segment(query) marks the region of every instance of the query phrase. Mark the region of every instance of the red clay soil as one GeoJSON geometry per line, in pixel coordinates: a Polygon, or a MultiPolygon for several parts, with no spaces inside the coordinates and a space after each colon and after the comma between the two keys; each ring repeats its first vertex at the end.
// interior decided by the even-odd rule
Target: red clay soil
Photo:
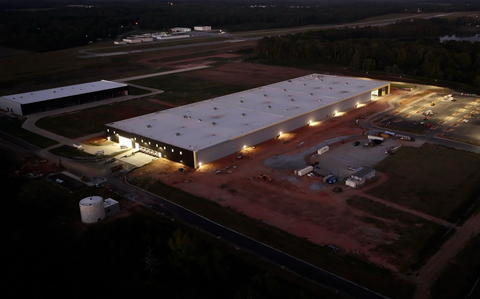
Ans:
{"type": "Polygon", "coordinates": [[[222,205],[230,207],[251,217],[265,222],[297,236],[306,238],[312,242],[320,245],[333,244],[346,252],[362,255],[371,261],[392,269],[397,267],[388,263],[388,256],[374,255],[369,251],[382,243],[388,242],[395,238],[393,233],[379,232],[377,228],[358,220],[365,216],[362,211],[350,208],[344,201],[354,195],[360,195],[366,190],[384,182],[387,178],[384,174],[378,173],[379,179],[372,184],[359,189],[352,189],[342,186],[344,192],[336,193],[326,186],[320,189],[310,187],[321,180],[317,177],[295,177],[292,170],[284,171],[273,170],[263,164],[264,160],[273,155],[280,154],[292,154],[331,138],[362,133],[363,129],[355,123],[355,119],[384,110],[387,106],[386,101],[371,103],[367,108],[353,110],[340,117],[330,119],[311,127],[303,127],[293,132],[283,134],[281,138],[269,140],[258,145],[254,148],[247,148],[242,152],[243,156],[240,160],[236,154],[225,157],[212,163],[207,164],[196,170],[189,168],[182,172],[177,171],[185,166],[161,158],[129,175],[144,178],[152,178],[152,182],[158,180],[177,187],[188,192],[214,201],[222,205]],[[215,173],[221,170],[221,174],[215,173]],[[268,175],[261,178],[263,174],[268,175]]]}

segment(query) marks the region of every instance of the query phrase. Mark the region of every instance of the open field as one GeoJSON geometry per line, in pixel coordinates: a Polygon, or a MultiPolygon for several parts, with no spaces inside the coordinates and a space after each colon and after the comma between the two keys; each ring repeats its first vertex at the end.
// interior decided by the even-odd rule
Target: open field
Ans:
{"type": "Polygon", "coordinates": [[[20,120],[16,118],[13,118],[4,116],[0,118],[0,130],[15,137],[31,144],[40,148],[47,148],[58,143],[53,140],[37,134],[24,129],[21,127],[24,120],[20,120]]]}
{"type": "Polygon", "coordinates": [[[387,174],[391,178],[387,182],[369,191],[368,194],[402,205],[451,222],[456,222],[477,199],[480,191],[478,184],[480,177],[480,172],[477,166],[480,162],[480,156],[474,153],[464,152],[430,145],[426,145],[420,148],[402,148],[392,156],[388,157],[377,165],[376,169],[387,174]]]}
{"type": "Polygon", "coordinates": [[[55,154],[58,156],[66,157],[70,158],[81,157],[94,157],[94,155],[87,153],[76,148],[68,145],[63,145],[50,150],[50,152],[55,154]]]}
{"type": "Polygon", "coordinates": [[[385,253],[390,254],[390,263],[398,265],[401,272],[407,273],[410,271],[418,270],[432,252],[437,250],[439,245],[444,242],[449,235],[447,233],[449,228],[432,222],[417,216],[394,208],[361,196],[355,196],[346,200],[346,203],[350,206],[364,211],[369,214],[362,219],[365,223],[370,223],[377,229],[379,233],[394,233],[394,240],[380,245],[372,251],[380,253],[385,253]]]}
{"type": "Polygon", "coordinates": [[[238,92],[246,89],[241,86],[232,85],[210,80],[193,78],[183,74],[179,74],[175,75],[172,75],[153,77],[132,81],[128,83],[160,89],[164,91],[164,93],[158,95],[154,98],[177,105],[182,105],[237,92],[238,92]]]}
{"type": "MultiPolygon", "coordinates": [[[[462,251],[453,259],[449,261],[448,266],[435,283],[432,290],[432,298],[439,299],[466,298],[474,285],[478,278],[478,269],[480,269],[480,260],[478,257],[478,248],[480,248],[480,236],[478,235],[471,239],[462,251]]],[[[476,298],[475,295],[467,298],[476,298]]]]}
{"type": "Polygon", "coordinates": [[[104,124],[132,117],[170,108],[161,103],[148,97],[114,103],[76,111],[57,115],[40,119],[36,123],[37,126],[44,129],[69,138],[76,138],[91,134],[100,132],[104,130],[104,124]]]}

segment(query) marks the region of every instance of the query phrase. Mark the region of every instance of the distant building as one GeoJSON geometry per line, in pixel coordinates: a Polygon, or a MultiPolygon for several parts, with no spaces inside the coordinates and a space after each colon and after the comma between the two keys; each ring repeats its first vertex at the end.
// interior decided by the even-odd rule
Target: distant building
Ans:
{"type": "Polygon", "coordinates": [[[191,29],[190,28],[174,27],[176,28],[171,28],[170,30],[171,34],[175,35],[180,34],[184,34],[191,31],[191,29]]]}
{"type": "Polygon", "coordinates": [[[98,101],[108,98],[114,98],[119,96],[128,95],[128,85],[109,81],[103,80],[98,81],[49,89],[10,95],[0,97],[0,109],[20,115],[26,115],[51,109],[62,108],[67,106],[83,104],[84,103],[98,101]]]}
{"type": "Polygon", "coordinates": [[[337,116],[340,112],[357,107],[390,92],[390,82],[316,74],[309,75],[207,100],[120,121],[106,124],[106,135],[108,139],[149,154],[171,160],[195,168],[242,150],[246,146],[253,146],[267,140],[317,121],[337,116]]]}
{"type": "Polygon", "coordinates": [[[211,31],[211,26],[195,26],[194,29],[196,31],[211,31]]]}

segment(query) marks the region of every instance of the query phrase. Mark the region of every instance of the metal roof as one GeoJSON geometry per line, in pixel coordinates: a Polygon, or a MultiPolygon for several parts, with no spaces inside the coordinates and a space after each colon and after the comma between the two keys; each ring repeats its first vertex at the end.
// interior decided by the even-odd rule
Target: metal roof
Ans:
{"type": "Polygon", "coordinates": [[[383,81],[315,74],[305,76],[216,98],[124,120],[107,124],[107,126],[156,140],[182,148],[195,151],[250,133],[340,101],[362,93],[378,89],[389,84],[383,81]]]}
{"type": "Polygon", "coordinates": [[[124,84],[103,80],[98,81],[80,84],[61,87],[29,92],[11,95],[3,96],[1,97],[3,98],[19,104],[26,104],[56,99],[88,93],[101,91],[128,86],[124,84]]]}

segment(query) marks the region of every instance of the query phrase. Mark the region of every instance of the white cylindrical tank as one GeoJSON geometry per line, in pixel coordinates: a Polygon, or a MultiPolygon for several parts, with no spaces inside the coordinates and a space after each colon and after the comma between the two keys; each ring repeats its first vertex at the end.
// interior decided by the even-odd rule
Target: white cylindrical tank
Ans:
{"type": "Polygon", "coordinates": [[[94,223],[102,220],[105,218],[105,214],[103,198],[99,196],[91,196],[82,199],[79,203],[81,218],[82,222],[87,223],[94,223]]]}

